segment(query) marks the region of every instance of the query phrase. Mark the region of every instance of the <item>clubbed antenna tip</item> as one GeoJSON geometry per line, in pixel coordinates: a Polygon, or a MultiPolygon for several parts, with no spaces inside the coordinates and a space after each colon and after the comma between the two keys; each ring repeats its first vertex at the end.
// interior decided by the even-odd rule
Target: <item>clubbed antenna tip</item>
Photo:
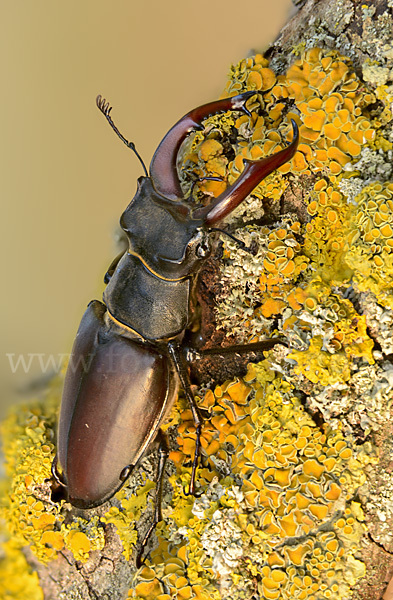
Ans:
{"type": "Polygon", "coordinates": [[[106,118],[111,127],[114,131],[127,147],[131,149],[135,154],[141,163],[145,173],[146,177],[148,177],[148,173],[145,165],[143,160],[137,151],[134,143],[129,141],[123,136],[114,123],[110,115],[112,108],[107,100],[100,95],[96,96],[96,104],[99,109],[106,118]]]}
{"type": "Polygon", "coordinates": [[[107,117],[109,116],[112,109],[112,108],[106,100],[107,99],[103,98],[100,94],[96,98],[96,104],[100,111],[107,117]]]}

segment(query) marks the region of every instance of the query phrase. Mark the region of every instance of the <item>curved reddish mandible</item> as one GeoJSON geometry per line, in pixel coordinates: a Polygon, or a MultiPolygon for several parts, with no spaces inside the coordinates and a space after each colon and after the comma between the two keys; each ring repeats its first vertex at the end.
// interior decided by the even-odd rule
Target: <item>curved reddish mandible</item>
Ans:
{"type": "Polygon", "coordinates": [[[193,218],[202,218],[207,226],[212,226],[232,212],[263,179],[275,170],[290,160],[296,152],[299,140],[299,133],[297,123],[292,119],[293,135],[293,140],[286,148],[272,155],[260,160],[253,161],[244,159],[246,165],[239,178],[211,203],[203,208],[196,210],[193,214],[193,218]]]}
{"type": "Polygon", "coordinates": [[[150,175],[154,186],[157,192],[170,199],[178,199],[183,197],[181,189],[176,167],[177,155],[181,145],[187,134],[196,129],[201,129],[200,123],[206,118],[211,115],[219,112],[231,110],[242,110],[250,115],[250,113],[245,106],[246,100],[259,92],[249,91],[232,97],[212,102],[201,106],[189,112],[174,125],[165,136],[157,148],[150,164],[150,175]]]}

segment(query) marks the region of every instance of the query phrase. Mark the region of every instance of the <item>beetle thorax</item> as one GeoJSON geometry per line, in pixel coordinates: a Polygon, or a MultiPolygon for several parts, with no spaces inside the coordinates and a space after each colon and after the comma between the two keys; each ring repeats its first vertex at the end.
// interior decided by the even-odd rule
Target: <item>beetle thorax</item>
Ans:
{"type": "Polygon", "coordinates": [[[193,219],[189,207],[181,199],[177,202],[168,199],[156,192],[150,178],[142,177],[138,179],[138,189],[133,199],[122,215],[120,223],[128,238],[129,244],[129,253],[139,257],[158,277],[172,280],[192,276],[198,268],[200,263],[210,254],[209,235],[201,220],[193,219]]]}

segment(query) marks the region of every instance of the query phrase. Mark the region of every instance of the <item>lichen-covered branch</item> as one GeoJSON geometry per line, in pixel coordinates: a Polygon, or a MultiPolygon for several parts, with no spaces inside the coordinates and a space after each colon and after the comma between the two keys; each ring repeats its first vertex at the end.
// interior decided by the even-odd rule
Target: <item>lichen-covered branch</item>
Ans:
{"type": "Polygon", "coordinates": [[[0,597],[40,599],[131,598],[142,599],[197,598],[202,600],[228,598],[378,600],[393,573],[393,501],[391,400],[393,396],[392,332],[393,314],[393,218],[392,133],[393,70],[392,1],[377,1],[369,5],[349,0],[305,2],[266,54],[247,58],[232,67],[224,96],[255,90],[247,105],[251,115],[233,112],[206,119],[204,130],[190,137],[182,148],[180,175],[184,192],[204,201],[221,193],[244,169],[243,159],[257,159],[281,150],[292,138],[291,118],[298,123],[301,139],[294,158],[263,181],[227,221],[224,229],[245,243],[246,249],[225,236],[202,274],[198,293],[201,307],[201,333],[207,347],[278,337],[286,340],[248,366],[243,358],[202,359],[191,370],[205,421],[202,436],[202,463],[197,473],[198,497],[187,496],[196,432],[186,402],[181,395],[165,427],[171,439],[171,460],[164,489],[163,513],[145,565],[137,571],[132,556],[151,519],[150,492],[154,485],[155,454],[146,459],[125,488],[101,508],[83,513],[57,501],[50,488],[50,466],[54,453],[54,433],[61,381],[54,382],[49,397],[8,420],[3,427],[8,470],[3,510],[9,536],[0,565],[0,597]],[[24,563],[23,578],[15,576],[24,563]]]}

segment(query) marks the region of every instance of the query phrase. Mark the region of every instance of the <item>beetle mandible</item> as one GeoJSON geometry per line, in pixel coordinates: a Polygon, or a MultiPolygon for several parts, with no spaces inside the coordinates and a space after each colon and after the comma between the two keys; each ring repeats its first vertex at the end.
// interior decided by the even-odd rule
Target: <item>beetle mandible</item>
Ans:
{"type": "MultiPolygon", "coordinates": [[[[214,226],[235,209],[266,176],[291,159],[296,152],[299,136],[297,124],[292,119],[293,141],[282,150],[264,159],[253,161],[245,160],[245,168],[237,180],[207,206],[194,205],[184,201],[176,166],[177,155],[184,139],[192,130],[201,128],[201,122],[210,115],[222,111],[241,110],[250,115],[245,102],[256,93],[252,91],[204,105],[191,111],[174,125],[159,144],[150,165],[150,177],[133,143],[126,140],[112,122],[110,105],[101,96],[97,96],[97,105],[121,140],[137,154],[146,174],[139,178],[136,194],[122,215],[120,223],[128,239],[128,249],[111,264],[105,277],[106,286],[102,302],[95,300],[89,303],[78,330],[65,380],[58,429],[58,448],[52,471],[58,482],[66,488],[68,501],[76,507],[87,509],[101,505],[118,491],[154,440],[160,442],[154,522],[144,540],[143,547],[160,516],[160,496],[165,462],[168,450],[160,425],[175,400],[180,382],[184,390],[196,425],[196,444],[189,493],[194,493],[202,420],[191,390],[184,336],[191,323],[194,312],[193,290],[201,266],[211,253],[212,238],[217,235],[214,226]]],[[[270,348],[277,341],[268,340],[259,347],[270,348]]]]}

